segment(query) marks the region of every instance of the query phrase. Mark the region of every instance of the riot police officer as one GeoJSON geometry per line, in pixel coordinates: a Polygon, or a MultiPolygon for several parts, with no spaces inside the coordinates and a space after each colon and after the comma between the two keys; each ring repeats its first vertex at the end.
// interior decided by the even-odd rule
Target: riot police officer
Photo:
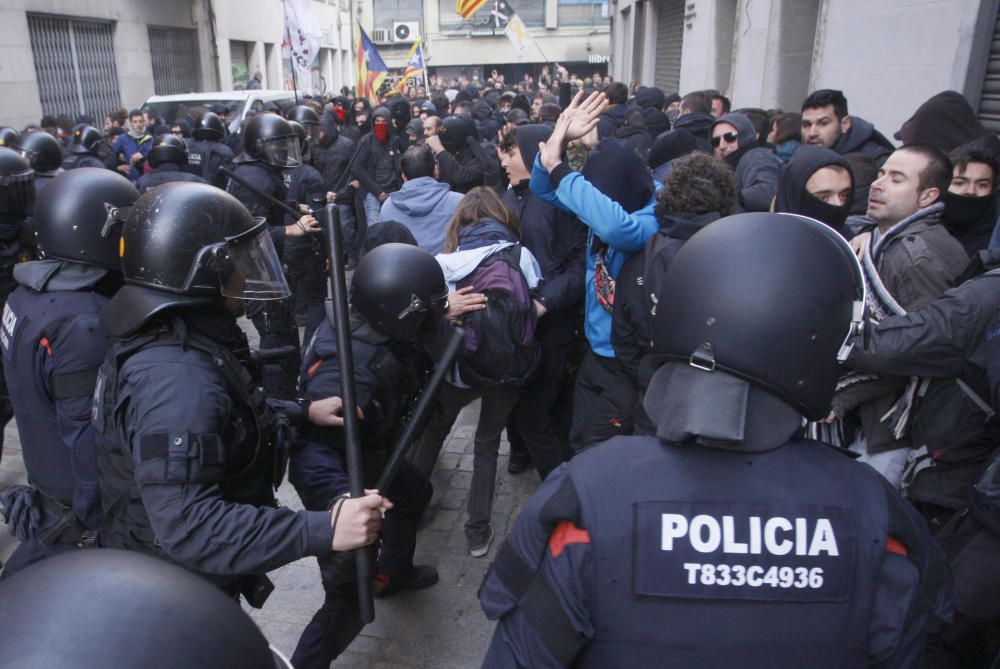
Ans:
{"type": "Polygon", "coordinates": [[[302,155],[305,163],[312,164],[310,152],[312,144],[319,140],[321,131],[321,125],[319,117],[315,110],[306,105],[298,105],[288,110],[286,117],[289,122],[296,122],[300,124],[306,132],[307,138],[302,150],[302,155]]]}
{"type": "Polygon", "coordinates": [[[69,154],[65,159],[62,166],[66,171],[82,167],[91,167],[106,168],[104,162],[100,159],[99,154],[104,138],[98,129],[88,125],[80,125],[75,128],[71,137],[67,150],[69,154]]]}
{"type": "Polygon", "coordinates": [[[14,276],[19,286],[7,299],[0,327],[4,374],[9,387],[30,487],[8,488],[3,497],[10,527],[22,542],[6,565],[5,577],[42,558],[95,542],[100,516],[94,434],[90,421],[91,399],[99,368],[111,342],[100,322],[100,312],[121,284],[118,229],[106,230],[108,207],[127,209],[140,195],[126,178],[103,168],[79,168],[56,178],[35,208],[34,218],[38,247],[44,259],[15,265],[14,276]],[[41,519],[35,523],[27,522],[31,513],[41,519]]]}
{"type": "MultiPolygon", "coordinates": [[[[319,231],[319,224],[312,216],[306,215],[294,224],[285,226],[284,211],[261,194],[283,201],[288,199],[282,170],[299,166],[302,162],[298,138],[287,121],[278,115],[268,113],[255,115],[247,125],[244,135],[244,152],[234,160],[234,174],[254,187],[254,191],[232,179],[227,189],[254,215],[266,218],[270,226],[269,230],[280,257],[283,251],[285,237],[319,231]]],[[[260,346],[269,360],[264,369],[264,386],[269,395],[288,399],[295,398],[296,368],[299,357],[299,340],[290,299],[252,305],[248,312],[260,336],[260,346]]]]}
{"type": "MultiPolygon", "coordinates": [[[[24,243],[25,229],[25,222],[31,215],[35,199],[34,172],[27,160],[12,149],[0,146],[0,305],[4,304],[9,294],[16,288],[17,284],[13,276],[13,266],[26,256],[28,246],[24,243]]],[[[5,380],[0,377],[0,425],[6,425],[13,415],[13,409],[10,402],[5,380]]],[[[2,455],[2,430],[0,430],[0,455],[2,455]]]]}
{"type": "Polygon", "coordinates": [[[823,444],[798,437],[804,418],[815,420],[827,415],[849,336],[863,314],[864,286],[859,264],[847,243],[821,223],[793,215],[754,213],[725,218],[702,229],[677,253],[661,285],[654,323],[653,369],[643,405],[656,427],[656,437],[617,437],[580,453],[549,476],[525,508],[486,577],[479,598],[489,618],[500,619],[484,667],[560,666],[805,667],[918,667],[929,622],[950,612],[948,574],[922,520],[874,470],[823,444]]]}
{"type": "MultiPolygon", "coordinates": [[[[351,338],[358,406],[362,414],[360,426],[366,486],[376,481],[415,401],[429,365],[424,354],[414,347],[419,336],[435,324],[447,301],[447,288],[439,265],[430,254],[414,245],[391,243],[377,247],[362,258],[351,282],[351,338]]],[[[384,519],[375,588],[376,598],[404,590],[420,590],[439,581],[433,566],[413,564],[418,522],[434,491],[428,478],[406,461],[386,492],[395,503],[384,519]]],[[[302,633],[291,661],[300,669],[327,668],[362,630],[355,585],[356,574],[353,562],[335,555],[319,559],[325,601],[302,633]]],[[[343,430],[310,426],[304,431],[292,451],[288,476],[307,509],[321,510],[350,489],[345,467],[343,430]]],[[[304,352],[301,378],[302,396],[307,399],[341,395],[341,372],[334,329],[329,319],[323,321],[304,352]]]]}
{"type": "Polygon", "coordinates": [[[0,147],[4,147],[16,150],[20,149],[20,143],[21,133],[16,129],[8,126],[0,127],[0,147]]]}
{"type": "Polygon", "coordinates": [[[270,590],[264,572],[307,555],[326,555],[371,544],[380,528],[380,510],[392,506],[377,493],[340,501],[329,512],[276,509],[273,491],[283,478],[285,445],[283,415],[292,422],[330,424],[339,418],[341,401],[336,397],[305,403],[266,401],[245,337],[235,321],[246,300],[276,300],[288,297],[288,289],[265,222],[257,220],[232,196],[207,184],[171,183],[143,194],[132,208],[122,232],[124,286],[109,303],[101,320],[115,341],[99,374],[92,414],[97,435],[100,490],[105,517],[100,541],[106,546],[143,552],[177,563],[217,584],[230,594],[243,593],[252,605],[260,606],[270,590]]]}
{"type": "Polygon", "coordinates": [[[0,644],[4,649],[6,661],[24,669],[39,669],[58,666],[64,669],[133,669],[163,669],[182,667],[189,669],[290,669],[290,665],[267,641],[248,615],[236,603],[205,582],[179,568],[147,556],[115,550],[80,551],[55,558],[0,584],[0,644]]]}
{"type": "Polygon", "coordinates": [[[28,159],[35,172],[34,186],[37,194],[57,176],[64,172],[61,166],[63,160],[62,149],[57,139],[45,131],[35,131],[24,136],[19,143],[19,149],[22,155],[28,159]]]}
{"type": "Polygon", "coordinates": [[[185,171],[200,177],[216,187],[225,188],[227,180],[219,171],[220,167],[228,167],[234,158],[233,150],[223,142],[225,135],[225,127],[220,117],[212,112],[205,112],[198,119],[192,132],[193,140],[187,141],[188,155],[188,163],[184,166],[185,171]]]}
{"type": "Polygon", "coordinates": [[[162,134],[147,154],[146,161],[156,170],[139,178],[137,185],[140,194],[165,183],[182,181],[186,182],[207,183],[202,177],[186,172],[183,168],[188,162],[188,151],[185,140],[172,134],[162,134]]]}
{"type": "MultiPolygon", "coordinates": [[[[306,343],[325,316],[324,301],[326,293],[327,277],[325,269],[325,245],[320,235],[307,235],[286,240],[283,257],[293,295],[296,322],[303,322],[305,326],[303,339],[306,343]]],[[[317,210],[325,206],[325,189],[321,175],[312,165],[303,162],[301,166],[285,169],[283,176],[287,197],[286,202],[295,209],[317,210]]],[[[301,150],[304,156],[310,143],[307,127],[296,121],[288,120],[299,140],[301,150]]],[[[286,223],[293,223],[290,216],[286,216],[286,223]]],[[[313,112],[307,107],[300,107],[306,111],[313,112]]]]}

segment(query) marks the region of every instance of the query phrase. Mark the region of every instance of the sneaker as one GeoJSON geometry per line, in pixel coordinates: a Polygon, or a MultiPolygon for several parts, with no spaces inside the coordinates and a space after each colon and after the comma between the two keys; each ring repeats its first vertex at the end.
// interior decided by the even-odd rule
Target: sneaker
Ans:
{"type": "Polygon", "coordinates": [[[374,598],[385,598],[402,591],[414,591],[427,588],[437,583],[440,578],[435,567],[428,565],[415,565],[407,578],[400,580],[393,580],[387,575],[376,575],[374,598]]]}
{"type": "Polygon", "coordinates": [[[475,544],[470,544],[469,551],[470,556],[478,558],[484,556],[488,553],[495,534],[490,526],[488,533],[483,541],[475,544]]]}
{"type": "Polygon", "coordinates": [[[524,472],[533,466],[533,464],[529,453],[525,451],[526,452],[513,452],[510,454],[507,468],[508,473],[516,475],[524,472]]]}

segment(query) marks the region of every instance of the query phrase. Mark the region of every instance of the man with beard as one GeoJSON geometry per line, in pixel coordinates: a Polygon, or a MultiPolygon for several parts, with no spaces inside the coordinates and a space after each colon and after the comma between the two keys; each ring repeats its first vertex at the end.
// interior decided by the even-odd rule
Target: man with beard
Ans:
{"type": "Polygon", "coordinates": [[[892,143],[874,128],[872,124],[859,117],[849,115],[847,101],[842,91],[831,89],[821,89],[810,94],[802,104],[802,139],[804,143],[827,147],[842,155],[859,151],[872,156],[880,166],[894,150],[892,143]]]}
{"type": "Polygon", "coordinates": [[[725,160],[735,171],[740,190],[739,199],[739,210],[748,212],[768,211],[777,190],[779,176],[783,165],[780,159],[770,150],[757,146],[757,132],[749,118],[741,113],[731,113],[723,116],[713,124],[711,132],[711,142],[715,157],[725,160]]]}

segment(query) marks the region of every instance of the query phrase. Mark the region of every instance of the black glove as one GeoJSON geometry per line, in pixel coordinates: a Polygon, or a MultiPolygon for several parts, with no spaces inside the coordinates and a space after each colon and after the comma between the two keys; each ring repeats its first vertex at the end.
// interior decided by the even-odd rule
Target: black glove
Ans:
{"type": "Polygon", "coordinates": [[[35,496],[35,492],[28,486],[18,485],[6,488],[0,495],[0,512],[8,526],[9,533],[23,543],[35,536],[42,521],[42,511],[35,496]]]}

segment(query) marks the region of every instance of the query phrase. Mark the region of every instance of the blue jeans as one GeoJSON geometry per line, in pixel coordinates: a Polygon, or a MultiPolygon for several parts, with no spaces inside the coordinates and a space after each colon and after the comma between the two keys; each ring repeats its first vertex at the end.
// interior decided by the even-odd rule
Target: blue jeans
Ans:
{"type": "Polygon", "coordinates": [[[370,194],[365,194],[364,207],[366,215],[367,223],[369,227],[379,222],[381,205],[377,196],[370,194]]]}

